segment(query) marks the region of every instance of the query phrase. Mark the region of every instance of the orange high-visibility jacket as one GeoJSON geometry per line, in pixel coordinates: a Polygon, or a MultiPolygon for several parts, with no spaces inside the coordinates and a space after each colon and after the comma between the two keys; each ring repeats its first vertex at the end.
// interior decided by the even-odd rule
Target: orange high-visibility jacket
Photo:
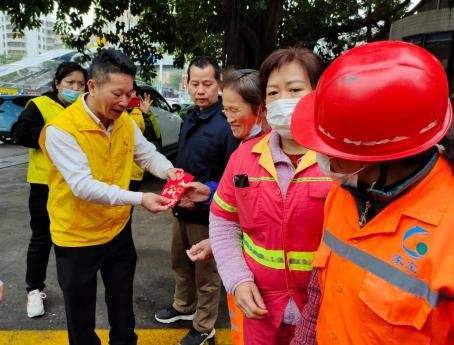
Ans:
{"type": "Polygon", "coordinates": [[[390,204],[361,229],[358,224],[358,213],[354,197],[346,190],[338,186],[331,190],[325,206],[325,229],[321,246],[317,252],[313,265],[319,269],[319,277],[322,293],[320,310],[317,325],[317,345],[360,345],[384,344],[389,345],[454,345],[454,176],[452,168],[442,155],[427,176],[410,190],[390,204]]]}

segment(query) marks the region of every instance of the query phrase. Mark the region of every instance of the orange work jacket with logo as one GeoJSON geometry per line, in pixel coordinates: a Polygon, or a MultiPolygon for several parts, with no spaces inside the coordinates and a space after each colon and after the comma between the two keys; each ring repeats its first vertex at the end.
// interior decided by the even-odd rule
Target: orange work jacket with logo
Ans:
{"type": "MultiPolygon", "coordinates": [[[[79,247],[96,245],[109,242],[123,229],[130,217],[131,205],[113,206],[87,201],[76,197],[60,172],[51,162],[49,168],[49,197],[47,207],[50,219],[50,229],[52,240],[56,245],[67,247],[79,247]]],[[[111,185],[115,185],[123,189],[128,189],[131,176],[135,140],[133,123],[128,114],[124,113],[114,121],[111,135],[107,136],[86,112],[81,98],[79,98],[46,126],[51,125],[74,137],[80,147],[81,151],[86,155],[91,173],[94,179],[111,185]]],[[[40,138],[40,146],[48,159],[45,144],[46,131],[42,130],[40,138]]]]}
{"type": "Polygon", "coordinates": [[[322,295],[317,327],[317,345],[335,344],[340,345],[430,345],[454,345],[454,176],[452,168],[445,157],[441,156],[427,176],[410,190],[391,203],[360,229],[358,222],[358,212],[354,197],[346,190],[336,185],[330,193],[325,208],[325,229],[321,246],[316,255],[313,265],[318,268],[322,295]]]}
{"type": "Polygon", "coordinates": [[[282,196],[278,183],[278,177],[271,153],[268,135],[245,142],[232,154],[211,205],[212,213],[225,219],[238,222],[243,232],[243,251],[246,262],[254,276],[254,280],[265,302],[269,315],[265,320],[244,319],[244,339],[251,336],[248,330],[253,323],[256,336],[261,337],[273,336],[272,332],[277,330],[282,322],[285,309],[291,297],[301,309],[307,301],[306,291],[312,266],[313,255],[319,245],[323,227],[323,205],[328,191],[331,185],[330,179],[323,176],[315,162],[315,152],[309,151],[302,158],[290,183],[285,197],[282,196]]]}

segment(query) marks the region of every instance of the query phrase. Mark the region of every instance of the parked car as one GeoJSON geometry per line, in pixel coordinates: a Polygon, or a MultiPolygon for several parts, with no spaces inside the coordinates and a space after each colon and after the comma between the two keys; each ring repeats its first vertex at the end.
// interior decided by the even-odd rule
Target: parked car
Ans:
{"type": "Polygon", "coordinates": [[[11,134],[11,128],[28,101],[35,96],[4,95],[3,95],[0,95],[0,142],[7,143],[13,143],[14,141],[11,134]]]}
{"type": "MultiPolygon", "coordinates": [[[[161,152],[167,156],[171,156],[175,154],[177,149],[179,134],[182,120],[178,113],[181,108],[176,103],[171,107],[160,93],[152,87],[146,84],[139,84],[143,91],[149,94],[153,101],[151,110],[156,116],[161,134],[159,139],[155,134],[153,128],[148,128],[145,133],[148,140],[154,143],[161,152]]],[[[0,141],[7,143],[13,143],[11,128],[13,124],[17,119],[24,108],[27,102],[35,96],[4,95],[0,95],[0,141]]],[[[151,126],[151,122],[146,121],[146,126],[151,126]]]]}
{"type": "MultiPolygon", "coordinates": [[[[141,90],[140,94],[142,95],[146,93],[150,95],[153,102],[151,108],[152,113],[156,115],[158,121],[161,134],[161,140],[156,141],[156,138],[153,138],[152,135],[146,135],[147,139],[155,143],[158,148],[166,155],[169,156],[173,155],[177,152],[179,135],[182,120],[178,113],[182,109],[177,103],[170,106],[163,96],[155,89],[150,85],[139,82],[137,83],[141,90]]],[[[151,132],[146,129],[145,134],[151,132]]]]}

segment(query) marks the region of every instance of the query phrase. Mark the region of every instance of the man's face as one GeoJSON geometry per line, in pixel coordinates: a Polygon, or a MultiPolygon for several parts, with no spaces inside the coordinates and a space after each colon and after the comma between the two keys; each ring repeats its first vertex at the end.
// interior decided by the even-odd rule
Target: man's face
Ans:
{"type": "Polygon", "coordinates": [[[133,93],[133,78],[129,75],[121,73],[109,73],[107,78],[104,82],[100,83],[96,80],[90,79],[88,83],[89,93],[92,98],[95,109],[93,109],[96,115],[102,120],[116,120],[124,112],[133,93]]]}
{"type": "Polygon", "coordinates": [[[193,65],[190,69],[189,74],[189,81],[188,90],[191,97],[194,103],[202,110],[208,108],[216,103],[218,99],[219,85],[215,78],[215,73],[214,68],[210,65],[203,68],[198,67],[193,65]]]}

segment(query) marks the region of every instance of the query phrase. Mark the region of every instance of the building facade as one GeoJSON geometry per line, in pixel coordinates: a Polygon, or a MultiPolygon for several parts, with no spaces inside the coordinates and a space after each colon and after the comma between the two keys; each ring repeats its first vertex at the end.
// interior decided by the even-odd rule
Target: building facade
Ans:
{"type": "Polygon", "coordinates": [[[60,37],[54,32],[53,28],[56,20],[48,16],[42,18],[42,24],[40,28],[31,30],[25,29],[23,37],[14,37],[13,27],[8,16],[4,13],[0,11],[0,55],[6,55],[15,56],[19,58],[24,57],[33,57],[50,50],[59,49],[63,47],[60,37]]]}
{"type": "Polygon", "coordinates": [[[421,0],[413,11],[413,14],[393,23],[390,32],[390,39],[402,40],[414,43],[424,47],[440,59],[446,71],[450,81],[451,91],[451,97],[453,97],[454,87],[454,46],[453,42],[454,34],[454,9],[449,6],[449,0],[421,0]]]}

